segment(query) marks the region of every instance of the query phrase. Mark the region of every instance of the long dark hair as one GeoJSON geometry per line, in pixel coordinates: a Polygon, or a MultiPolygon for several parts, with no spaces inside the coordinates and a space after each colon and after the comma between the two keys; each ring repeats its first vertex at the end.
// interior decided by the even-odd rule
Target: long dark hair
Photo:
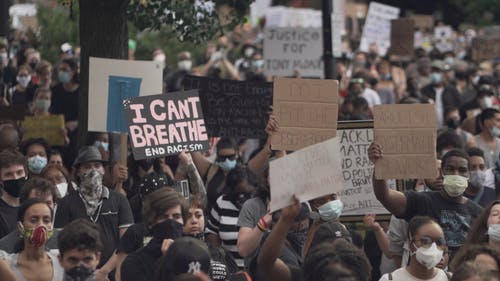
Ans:
{"type": "MultiPolygon", "coordinates": [[[[18,211],[17,219],[18,223],[24,221],[24,217],[26,213],[29,208],[36,204],[44,204],[49,208],[51,216],[51,221],[53,217],[53,211],[50,207],[46,200],[39,198],[32,198],[23,202],[19,208],[18,211]]],[[[18,253],[24,250],[24,240],[21,236],[16,242],[15,246],[14,247],[14,253],[18,253]]]]}

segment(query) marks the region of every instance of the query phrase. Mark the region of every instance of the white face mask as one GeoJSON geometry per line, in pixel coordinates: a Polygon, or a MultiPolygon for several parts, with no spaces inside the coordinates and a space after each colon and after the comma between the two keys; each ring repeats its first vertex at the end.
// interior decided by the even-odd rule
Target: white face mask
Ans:
{"type": "Polygon", "coordinates": [[[443,256],[443,250],[439,249],[434,241],[431,246],[428,248],[421,247],[416,249],[415,255],[418,262],[422,265],[428,269],[431,269],[435,267],[441,260],[443,256]]]}
{"type": "Polygon", "coordinates": [[[68,183],[64,182],[65,183],[60,183],[56,185],[57,188],[61,197],[61,198],[65,196],[67,193],[68,187],[68,183]]]}
{"type": "Polygon", "coordinates": [[[31,76],[29,75],[27,76],[17,76],[16,79],[19,84],[23,87],[27,87],[29,83],[31,80],[31,76]]]}
{"type": "Polygon", "coordinates": [[[458,197],[462,195],[467,187],[468,187],[468,178],[458,175],[444,175],[443,178],[443,187],[446,193],[451,197],[458,197]]]}
{"type": "Polygon", "coordinates": [[[48,111],[50,107],[51,103],[51,101],[50,100],[40,99],[39,100],[35,100],[34,103],[35,108],[45,111],[48,111]]]}
{"type": "Polygon", "coordinates": [[[479,100],[479,104],[481,109],[484,109],[493,107],[493,98],[488,96],[485,96],[479,100]]]}
{"type": "Polygon", "coordinates": [[[192,61],[190,60],[183,60],[178,62],[178,69],[182,71],[190,71],[192,67],[192,61]]]}
{"type": "Polygon", "coordinates": [[[498,224],[491,224],[489,225],[487,234],[488,234],[490,240],[497,242],[500,242],[500,223],[496,223],[498,224]]]}

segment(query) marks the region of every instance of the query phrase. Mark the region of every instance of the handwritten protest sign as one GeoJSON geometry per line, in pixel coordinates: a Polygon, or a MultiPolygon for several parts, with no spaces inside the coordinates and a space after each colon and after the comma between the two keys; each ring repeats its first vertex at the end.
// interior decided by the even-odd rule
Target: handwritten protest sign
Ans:
{"type": "Polygon", "coordinates": [[[89,131],[107,132],[126,132],[127,128],[122,109],[122,104],[123,100],[134,97],[157,94],[162,92],[162,67],[160,63],[151,61],[134,61],[111,59],[97,58],[91,57],[89,60],[89,95],[88,118],[88,127],[89,131]]]}
{"type": "Polygon", "coordinates": [[[428,104],[405,105],[399,104],[397,105],[379,105],[374,107],[375,142],[381,145],[384,154],[383,158],[376,161],[375,174],[377,179],[402,179],[425,178],[434,178],[437,176],[436,155],[436,135],[437,126],[436,115],[434,105],[428,104]]]}
{"type": "MultiPolygon", "coordinates": [[[[350,121],[339,125],[339,129],[337,133],[339,139],[340,137],[342,164],[343,187],[340,196],[344,204],[343,217],[363,216],[368,213],[377,214],[389,214],[390,212],[383,207],[381,203],[377,200],[373,191],[372,178],[374,164],[369,160],[368,153],[368,148],[373,141],[373,123],[363,124],[367,127],[351,127],[350,121]]],[[[390,188],[396,189],[396,182],[392,180],[387,183],[390,188]]]]}
{"type": "Polygon", "coordinates": [[[264,138],[267,136],[265,129],[268,119],[268,114],[272,100],[272,83],[262,82],[244,82],[231,80],[213,79],[201,77],[190,76],[186,76],[183,81],[184,88],[187,90],[192,89],[198,89],[208,134],[211,137],[234,137],[257,138],[264,138]]]}
{"type": "Polygon", "coordinates": [[[321,77],[323,74],[323,62],[321,57],[322,51],[322,33],[320,28],[276,27],[269,27],[265,29],[264,46],[263,50],[265,63],[264,67],[264,71],[267,75],[280,76],[292,76],[297,69],[303,77],[321,77]]]}
{"type": "Polygon", "coordinates": [[[399,19],[391,20],[391,39],[390,54],[408,57],[412,57],[414,52],[414,23],[413,19],[408,18],[399,19]]]}
{"type": "Polygon", "coordinates": [[[361,51],[368,52],[370,51],[370,45],[376,44],[379,55],[385,56],[391,43],[391,20],[399,18],[400,9],[395,7],[375,2],[370,2],[367,16],[363,31],[359,48],[361,51]]]}
{"type": "Polygon", "coordinates": [[[326,140],[335,136],[337,126],[338,108],[338,81],[333,80],[300,79],[284,78],[276,78],[274,82],[273,108],[273,112],[276,116],[280,125],[279,132],[275,135],[273,135],[272,144],[273,149],[284,150],[297,150],[326,140]]]}
{"type": "Polygon", "coordinates": [[[451,51],[454,49],[452,38],[453,40],[453,31],[451,27],[452,26],[436,26],[434,30],[434,34],[435,46],[440,52],[444,52],[451,51]]]}
{"type": "Polygon", "coordinates": [[[54,145],[61,146],[65,144],[65,138],[62,132],[64,128],[64,115],[51,115],[49,116],[27,116],[24,120],[23,127],[24,125],[25,131],[23,137],[24,139],[35,138],[42,138],[46,140],[49,145],[54,145]]]}
{"type": "Polygon", "coordinates": [[[478,36],[473,39],[472,44],[472,57],[474,61],[479,62],[496,58],[496,57],[500,57],[500,35],[493,35],[491,36],[478,36]]]}
{"type": "Polygon", "coordinates": [[[420,31],[424,32],[428,31],[432,31],[434,27],[434,19],[432,15],[414,14],[416,15],[412,15],[410,18],[414,20],[415,24],[415,27],[419,29],[420,31]]]}
{"type": "Polygon", "coordinates": [[[340,192],[343,187],[339,184],[342,180],[340,154],[340,143],[339,138],[333,138],[318,144],[313,145],[283,157],[270,162],[270,188],[271,192],[270,211],[272,212],[293,204],[293,195],[295,194],[301,202],[307,201],[325,195],[340,192]]]}
{"type": "Polygon", "coordinates": [[[208,149],[208,138],[199,97],[197,90],[180,92],[173,92],[166,95],[159,95],[139,97],[130,99],[124,101],[124,106],[125,116],[127,120],[130,137],[133,149],[134,158],[138,160],[150,157],[159,157],[168,155],[177,154],[182,151],[195,151],[208,149]]]}

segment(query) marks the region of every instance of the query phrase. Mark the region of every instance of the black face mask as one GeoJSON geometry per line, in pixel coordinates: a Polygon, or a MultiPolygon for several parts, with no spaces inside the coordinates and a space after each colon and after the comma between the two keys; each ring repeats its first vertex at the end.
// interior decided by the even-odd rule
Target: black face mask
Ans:
{"type": "Polygon", "coordinates": [[[17,198],[19,197],[20,191],[21,189],[24,185],[26,181],[26,178],[18,178],[20,179],[9,180],[3,181],[3,190],[11,196],[17,198]]]}
{"type": "Polygon", "coordinates": [[[92,270],[82,265],[81,265],[74,267],[65,273],[65,277],[64,280],[67,281],[87,281],[93,280],[94,270],[92,270]]]}
{"type": "Polygon", "coordinates": [[[454,130],[458,128],[460,124],[460,120],[454,119],[448,119],[446,122],[446,124],[449,129],[453,129],[454,130]]]}
{"type": "Polygon", "coordinates": [[[146,160],[144,160],[138,161],[139,168],[140,166],[144,171],[148,171],[153,165],[154,164],[154,160],[148,159],[146,160]]]}
{"type": "Polygon", "coordinates": [[[152,227],[150,232],[153,237],[154,240],[161,243],[165,239],[172,239],[174,240],[182,236],[183,225],[178,222],[173,220],[168,219],[158,224],[157,224],[152,227]]]}
{"type": "Polygon", "coordinates": [[[252,197],[253,196],[249,193],[231,193],[230,195],[230,199],[233,204],[239,209],[241,209],[243,205],[246,201],[252,197]]]}

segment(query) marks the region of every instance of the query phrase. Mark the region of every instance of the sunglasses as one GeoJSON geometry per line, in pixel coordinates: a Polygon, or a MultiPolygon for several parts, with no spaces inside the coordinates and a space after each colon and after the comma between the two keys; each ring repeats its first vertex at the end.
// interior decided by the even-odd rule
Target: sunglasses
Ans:
{"type": "Polygon", "coordinates": [[[435,239],[429,236],[423,236],[422,238],[413,240],[415,243],[416,241],[420,242],[421,246],[425,248],[427,248],[431,247],[432,243],[435,242],[438,247],[446,247],[447,245],[446,240],[442,237],[435,239]]]}
{"type": "Polygon", "coordinates": [[[230,155],[218,155],[216,161],[219,162],[223,162],[227,159],[231,160],[235,160],[237,156],[237,154],[234,154],[230,155]]]}

